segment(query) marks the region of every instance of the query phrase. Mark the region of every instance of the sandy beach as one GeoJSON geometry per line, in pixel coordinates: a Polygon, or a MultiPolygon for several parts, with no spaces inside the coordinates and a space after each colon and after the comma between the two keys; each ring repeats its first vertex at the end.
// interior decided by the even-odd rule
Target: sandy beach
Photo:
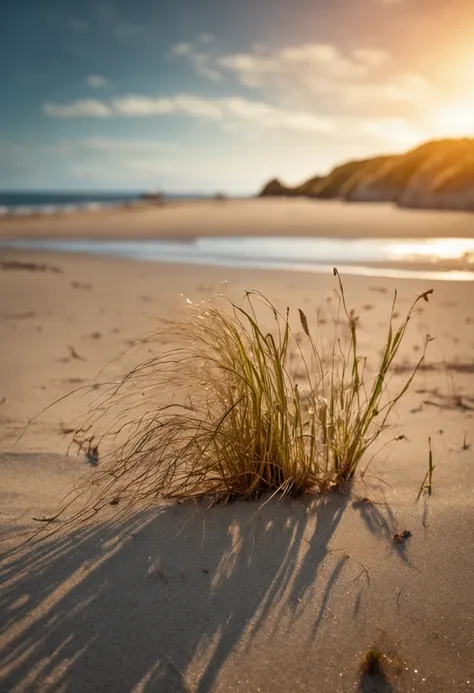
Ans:
{"type": "Polygon", "coordinates": [[[120,208],[65,214],[50,214],[0,218],[0,238],[46,238],[145,239],[160,238],[187,239],[202,236],[306,236],[364,237],[368,238],[381,237],[474,237],[474,216],[468,212],[413,210],[397,208],[390,204],[351,203],[329,200],[255,198],[251,199],[207,200],[172,202],[161,205],[140,205],[129,208],[120,208]]]}
{"type": "MultiPolygon", "coordinates": [[[[225,290],[241,296],[245,289],[259,289],[280,308],[304,309],[310,321],[336,287],[331,275],[159,264],[91,256],[0,250],[0,522],[2,559],[0,569],[0,691],[65,691],[207,692],[214,691],[429,692],[466,691],[474,689],[474,586],[472,575],[474,542],[473,461],[474,365],[474,311],[472,282],[379,279],[349,276],[344,279],[348,302],[360,317],[360,350],[372,354],[382,348],[394,288],[399,290],[398,309],[402,315],[417,294],[432,287],[435,293],[410,326],[400,359],[405,368],[417,361],[425,334],[433,335],[426,362],[397,411],[403,437],[374,458],[370,473],[347,494],[235,504],[209,509],[205,502],[163,503],[124,519],[116,507],[105,520],[18,549],[21,533],[39,528],[35,519],[54,514],[63,496],[88,467],[83,454],[66,455],[73,428],[89,402],[84,392],[98,379],[124,373],[132,357],[127,350],[155,326],[155,317],[174,317],[185,296],[194,302],[225,290]],[[364,654],[374,646],[385,654],[385,675],[371,676],[361,670],[364,654]],[[415,501],[427,467],[430,436],[435,464],[433,495],[415,501]],[[394,543],[394,534],[408,529],[413,535],[403,544],[394,543]],[[77,393],[58,402],[24,428],[31,418],[75,389],[77,393]]],[[[107,238],[192,237],[200,235],[304,235],[390,236],[395,234],[385,205],[376,206],[369,225],[364,204],[344,205],[342,225],[339,203],[328,202],[321,225],[311,201],[242,200],[71,215],[49,219],[1,219],[1,238],[107,238]]],[[[403,211],[406,237],[474,236],[473,215],[403,211]]]]}

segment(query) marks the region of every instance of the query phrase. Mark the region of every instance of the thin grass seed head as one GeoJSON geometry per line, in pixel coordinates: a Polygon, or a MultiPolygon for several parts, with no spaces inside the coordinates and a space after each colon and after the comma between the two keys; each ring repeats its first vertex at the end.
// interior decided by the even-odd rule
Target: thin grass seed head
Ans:
{"type": "Polygon", "coordinates": [[[298,309],[300,320],[301,325],[305,333],[308,337],[310,337],[310,333],[306,316],[302,309],[298,309]]]}

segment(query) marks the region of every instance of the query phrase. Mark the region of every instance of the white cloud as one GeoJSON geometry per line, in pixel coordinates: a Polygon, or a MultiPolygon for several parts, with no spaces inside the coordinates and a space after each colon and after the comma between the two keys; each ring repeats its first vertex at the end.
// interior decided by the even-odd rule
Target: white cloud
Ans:
{"type": "Polygon", "coordinates": [[[216,41],[212,34],[202,34],[193,42],[182,42],[175,45],[171,48],[171,55],[188,59],[192,63],[195,73],[211,81],[220,81],[222,77],[221,72],[212,66],[212,55],[203,51],[203,47],[207,49],[216,41]]]}
{"type": "Polygon", "coordinates": [[[233,72],[242,83],[248,86],[262,86],[269,75],[290,77],[302,71],[308,71],[322,78],[352,78],[366,75],[369,69],[386,62],[390,57],[386,51],[379,49],[360,48],[346,56],[334,45],[318,43],[291,46],[278,51],[266,52],[264,46],[257,44],[252,52],[221,55],[216,55],[204,51],[198,40],[194,42],[179,43],[172,47],[172,54],[189,60],[197,73],[206,76],[202,69],[204,65],[209,74],[209,79],[216,79],[217,73],[220,77],[222,69],[233,72]]]}
{"type": "Polygon", "coordinates": [[[307,95],[336,95],[342,103],[350,104],[368,101],[413,103],[424,99],[430,87],[426,80],[420,75],[393,75],[380,80],[370,79],[371,73],[390,61],[390,56],[385,50],[362,48],[354,50],[349,57],[345,57],[333,46],[322,44],[308,44],[300,46],[287,48],[275,54],[265,55],[253,53],[223,56],[217,60],[220,67],[233,71],[241,83],[247,86],[269,88],[276,87],[283,91],[290,90],[298,90],[307,95]]]}
{"type": "Polygon", "coordinates": [[[394,73],[390,54],[384,49],[373,47],[359,47],[345,54],[334,45],[319,43],[305,44],[286,47],[277,51],[267,51],[264,46],[254,46],[253,51],[216,55],[214,43],[209,51],[196,41],[177,44],[172,49],[173,54],[189,61],[197,74],[215,81],[222,79],[225,73],[233,75],[242,85],[263,91],[284,101],[290,99],[305,110],[319,104],[321,97],[330,97],[336,110],[370,102],[371,108],[378,106],[387,108],[392,104],[421,104],[430,94],[431,87],[421,75],[394,73]]]}
{"type": "Polygon", "coordinates": [[[297,84],[313,85],[316,91],[324,91],[323,85],[335,79],[351,79],[365,76],[373,63],[374,55],[372,55],[372,64],[363,50],[360,56],[346,57],[335,47],[328,44],[304,44],[286,48],[274,53],[264,53],[260,47],[258,51],[247,53],[239,53],[220,56],[215,60],[218,68],[232,72],[241,83],[250,87],[269,87],[277,85],[283,88],[289,84],[293,87],[297,84]]]}
{"type": "Polygon", "coordinates": [[[95,100],[81,101],[60,105],[48,103],[43,106],[43,112],[48,116],[60,118],[123,116],[124,117],[148,117],[175,114],[224,123],[243,121],[252,123],[262,128],[277,128],[296,131],[315,132],[331,132],[334,128],[330,119],[320,117],[310,112],[293,111],[276,107],[265,102],[253,101],[241,97],[217,99],[209,99],[188,95],[180,95],[168,98],[164,97],[153,98],[135,95],[129,95],[109,101],[99,101],[95,100]]]}
{"type": "Polygon", "coordinates": [[[292,67],[322,71],[326,76],[339,77],[349,77],[360,76],[366,74],[367,68],[364,61],[360,61],[349,58],[345,58],[336,47],[328,44],[307,44],[303,45],[287,48],[274,55],[274,59],[278,65],[278,69],[292,67]]]}
{"type": "Polygon", "coordinates": [[[181,42],[174,45],[171,50],[172,53],[177,56],[191,57],[194,52],[194,47],[192,43],[185,42],[181,42]]]}
{"type": "Polygon", "coordinates": [[[218,121],[223,119],[224,114],[221,101],[192,96],[180,95],[172,99],[173,106],[175,112],[190,116],[218,121]]]}
{"type": "Polygon", "coordinates": [[[168,98],[152,98],[135,95],[129,95],[124,97],[113,100],[110,107],[111,115],[120,115],[133,117],[138,116],[143,117],[172,114],[174,111],[174,106],[172,100],[168,98]]]}
{"type": "Polygon", "coordinates": [[[179,95],[171,98],[163,97],[154,98],[130,95],[125,97],[116,99],[112,101],[112,107],[114,115],[145,117],[172,114],[179,114],[203,118],[213,120],[220,120],[222,117],[222,110],[218,105],[219,102],[189,95],[179,95]]]}
{"type": "Polygon", "coordinates": [[[411,125],[406,120],[399,118],[387,118],[376,120],[361,120],[359,127],[360,134],[368,135],[400,146],[402,150],[420,143],[426,138],[426,134],[421,130],[411,125]]]}
{"type": "Polygon", "coordinates": [[[97,74],[90,74],[85,79],[85,83],[89,86],[93,88],[102,88],[108,86],[108,80],[102,76],[97,74]]]}
{"type": "Polygon", "coordinates": [[[248,121],[265,128],[274,128],[298,131],[328,133],[334,131],[334,126],[330,119],[321,117],[309,112],[290,111],[272,106],[264,102],[253,102],[243,98],[230,98],[220,102],[223,113],[228,115],[232,119],[248,121]]]}
{"type": "Polygon", "coordinates": [[[430,85],[421,75],[411,74],[398,75],[383,83],[372,83],[356,85],[357,84],[346,85],[343,92],[344,98],[349,104],[363,104],[369,102],[384,102],[404,104],[416,104],[423,103],[429,96],[431,92],[430,85]]]}
{"type": "Polygon", "coordinates": [[[264,85],[269,76],[278,74],[279,70],[278,62],[270,57],[265,56],[258,54],[251,54],[239,53],[241,54],[229,55],[220,57],[217,62],[220,67],[233,72],[241,83],[247,86],[256,87],[264,85]]]}
{"type": "Polygon", "coordinates": [[[194,67],[196,74],[205,78],[211,81],[217,82],[222,80],[222,73],[209,66],[208,61],[206,56],[202,55],[195,55],[194,58],[194,67]]]}
{"type": "MultiPolygon", "coordinates": [[[[240,97],[216,99],[207,99],[190,95],[182,95],[166,98],[162,97],[154,98],[130,95],[107,102],[94,101],[94,108],[89,107],[91,102],[76,102],[64,105],[46,104],[45,114],[59,118],[68,118],[89,116],[104,117],[104,113],[111,117],[150,117],[168,115],[178,115],[218,123],[223,130],[233,130],[246,125],[265,130],[274,130],[298,133],[312,133],[338,137],[349,132],[356,137],[370,137],[408,146],[423,139],[422,133],[403,118],[386,118],[335,116],[330,118],[321,116],[309,111],[287,110],[262,101],[254,101],[240,97]],[[84,103],[90,104],[85,109],[84,103]]],[[[176,151],[178,145],[165,143],[134,140],[113,140],[105,138],[88,138],[78,141],[64,141],[60,146],[65,154],[73,148],[104,154],[113,154],[143,156],[159,151],[176,151]]]]}
{"type": "Polygon", "coordinates": [[[87,99],[85,100],[78,100],[68,104],[60,105],[48,102],[43,105],[42,110],[46,115],[57,118],[95,117],[107,117],[113,114],[109,105],[101,101],[93,99],[87,99]]]}
{"type": "Polygon", "coordinates": [[[288,47],[276,52],[268,52],[263,45],[254,46],[253,52],[217,55],[202,48],[202,37],[195,42],[178,43],[171,49],[172,55],[188,60],[198,75],[215,82],[222,80],[225,72],[233,74],[241,84],[249,87],[270,89],[276,87],[282,91],[298,89],[307,95],[338,94],[344,97],[342,87],[347,84],[352,84],[365,77],[373,70],[390,60],[389,54],[382,49],[368,48],[357,49],[345,57],[335,46],[327,44],[306,44],[288,47]]]}
{"type": "Polygon", "coordinates": [[[355,59],[364,63],[370,66],[374,66],[376,67],[385,63],[390,60],[390,56],[385,50],[381,49],[373,49],[364,48],[360,49],[355,49],[352,54],[355,59]]]}
{"type": "Polygon", "coordinates": [[[175,152],[182,149],[176,142],[165,142],[154,140],[143,140],[115,139],[95,137],[78,140],[66,140],[62,143],[66,146],[89,151],[113,154],[155,154],[161,152],[175,152]]]}

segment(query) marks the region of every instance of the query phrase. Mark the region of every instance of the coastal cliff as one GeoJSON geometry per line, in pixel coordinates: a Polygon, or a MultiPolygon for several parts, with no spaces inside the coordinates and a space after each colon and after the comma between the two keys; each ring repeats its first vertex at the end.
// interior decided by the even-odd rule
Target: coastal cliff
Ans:
{"type": "Polygon", "coordinates": [[[282,184],[279,179],[273,179],[268,182],[261,191],[260,196],[312,196],[313,190],[319,183],[325,180],[325,176],[317,176],[312,178],[300,185],[293,188],[290,188],[282,184]]]}
{"type": "Polygon", "coordinates": [[[431,141],[401,155],[381,156],[363,160],[349,162],[335,168],[326,176],[317,176],[294,188],[288,187],[276,179],[266,183],[259,196],[304,196],[314,198],[369,202],[392,202],[404,207],[433,208],[474,211],[474,139],[465,139],[431,141]]]}

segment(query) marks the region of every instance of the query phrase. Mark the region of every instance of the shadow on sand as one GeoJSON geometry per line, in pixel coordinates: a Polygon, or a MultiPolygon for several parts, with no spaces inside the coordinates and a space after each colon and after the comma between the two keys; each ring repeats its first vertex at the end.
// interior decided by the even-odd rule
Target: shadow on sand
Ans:
{"type": "MultiPolygon", "coordinates": [[[[351,599],[356,602],[370,579],[348,554],[328,546],[350,500],[336,492],[318,500],[293,501],[286,499],[263,506],[244,502],[207,511],[202,504],[165,505],[121,520],[56,535],[4,558],[1,565],[0,621],[1,625],[0,690],[49,691],[156,691],[208,693],[231,655],[243,646],[249,647],[263,628],[270,634],[278,630],[281,614],[293,621],[307,615],[306,606],[311,602],[313,616],[308,629],[309,639],[317,637],[333,589],[351,562],[351,599]]],[[[361,681],[358,691],[393,690],[389,687],[372,689],[373,680],[361,681]]]]}
{"type": "Polygon", "coordinates": [[[363,672],[361,675],[357,689],[357,693],[394,693],[395,689],[390,684],[386,677],[383,673],[370,674],[363,672]]]}

